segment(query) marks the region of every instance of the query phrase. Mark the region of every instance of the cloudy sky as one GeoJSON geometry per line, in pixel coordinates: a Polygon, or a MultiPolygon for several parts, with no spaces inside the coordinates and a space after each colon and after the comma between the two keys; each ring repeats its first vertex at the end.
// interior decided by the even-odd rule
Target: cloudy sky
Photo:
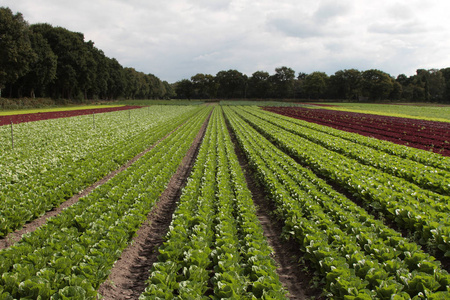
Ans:
{"type": "Polygon", "coordinates": [[[14,12],[21,12],[29,24],[46,23],[84,33],[86,41],[90,40],[109,57],[115,57],[124,67],[132,67],[145,73],[151,73],[171,83],[201,73],[216,75],[218,71],[236,69],[250,76],[254,72],[260,70],[273,74],[276,67],[287,66],[298,72],[324,71],[330,76],[338,70],[354,68],[361,70],[376,68],[395,76],[399,74],[413,75],[418,68],[439,68],[450,67],[450,1],[446,0],[283,0],[163,0],[0,0],[0,6],[7,6],[14,12]]]}

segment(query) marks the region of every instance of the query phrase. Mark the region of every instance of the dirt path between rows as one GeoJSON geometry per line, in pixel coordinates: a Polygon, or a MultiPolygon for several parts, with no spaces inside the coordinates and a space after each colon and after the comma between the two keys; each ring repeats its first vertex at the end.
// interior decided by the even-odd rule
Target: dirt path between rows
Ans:
{"type": "Polygon", "coordinates": [[[175,129],[159,140],[150,147],[137,155],[125,164],[120,167],[106,176],[64,202],[60,206],[53,209],[47,212],[42,216],[27,223],[20,229],[8,234],[8,235],[1,239],[0,240],[0,250],[7,248],[11,246],[15,243],[21,239],[22,235],[34,231],[39,227],[45,224],[48,218],[53,217],[57,215],[62,212],[65,208],[69,207],[79,201],[79,199],[87,195],[91,192],[97,187],[105,183],[119,173],[123,171],[132,165],[136,161],[144,155],[151,150],[178,129],[186,123],[183,123],[175,129]]]}
{"type": "Polygon", "coordinates": [[[302,256],[298,246],[295,242],[282,239],[282,234],[283,222],[276,219],[273,213],[275,210],[273,203],[267,198],[262,188],[258,185],[253,176],[244,153],[239,146],[237,140],[228,124],[227,123],[228,130],[232,139],[239,162],[244,172],[247,184],[252,194],[252,198],[257,210],[257,215],[269,244],[274,251],[273,258],[278,266],[277,271],[281,282],[288,291],[288,295],[289,299],[322,299],[321,290],[313,288],[310,283],[313,278],[312,275],[301,269],[307,267],[299,263],[302,256]]]}
{"type": "Polygon", "coordinates": [[[161,194],[160,199],[153,210],[149,213],[147,221],[141,226],[131,244],[123,252],[120,259],[116,262],[107,280],[99,286],[99,294],[103,296],[103,299],[138,299],[140,294],[142,293],[147,285],[146,281],[149,276],[149,271],[154,263],[157,262],[158,249],[162,244],[169,229],[173,214],[189,175],[193,167],[211,115],[206,120],[176,172],[172,177],[165,191],[161,194]]]}

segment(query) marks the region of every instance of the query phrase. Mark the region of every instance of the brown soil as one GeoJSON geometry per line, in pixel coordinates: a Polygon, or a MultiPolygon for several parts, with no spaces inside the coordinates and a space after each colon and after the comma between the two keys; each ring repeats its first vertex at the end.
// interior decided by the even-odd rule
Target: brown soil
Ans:
{"type": "Polygon", "coordinates": [[[166,189],[162,194],[159,201],[154,208],[149,214],[147,220],[138,231],[130,246],[124,250],[121,257],[115,264],[108,278],[104,283],[100,285],[99,293],[105,299],[138,299],[140,294],[142,293],[147,285],[146,281],[153,263],[157,261],[158,249],[164,241],[164,238],[168,231],[176,205],[181,195],[183,188],[192,169],[210,117],[208,117],[176,172],[172,177],[166,189]]]}
{"type": "Polygon", "coordinates": [[[281,282],[288,292],[289,299],[321,299],[321,290],[311,287],[312,275],[302,269],[306,270],[307,266],[301,264],[302,253],[300,252],[299,247],[294,241],[287,241],[282,238],[282,229],[284,225],[283,221],[277,220],[273,213],[275,210],[274,204],[267,198],[262,188],[256,182],[243,152],[240,148],[235,137],[230,128],[228,128],[231,136],[240,165],[244,172],[247,184],[251,192],[254,203],[257,209],[257,215],[269,244],[274,251],[273,258],[276,262],[278,267],[277,272],[281,282]]]}
{"type": "Polygon", "coordinates": [[[15,243],[21,239],[22,235],[34,231],[39,227],[45,224],[48,218],[53,217],[57,215],[64,209],[74,204],[81,198],[89,194],[93,190],[97,187],[105,183],[119,173],[126,169],[137,160],[152,149],[161,142],[169,136],[175,131],[183,125],[182,124],[165,136],[159,140],[149,148],[139,154],[118,169],[114,171],[71,198],[64,202],[59,206],[47,212],[42,216],[26,224],[20,229],[13,232],[9,234],[5,237],[0,240],[0,250],[7,248],[11,246],[15,243]]]}

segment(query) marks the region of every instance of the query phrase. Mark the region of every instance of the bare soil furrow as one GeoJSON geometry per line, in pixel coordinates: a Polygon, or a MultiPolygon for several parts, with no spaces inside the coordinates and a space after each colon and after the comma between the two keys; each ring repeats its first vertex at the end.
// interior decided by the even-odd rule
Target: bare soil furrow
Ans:
{"type": "Polygon", "coordinates": [[[158,249],[162,244],[169,229],[173,214],[182,192],[184,186],[195,162],[209,119],[208,117],[176,172],[172,177],[166,189],[161,195],[159,200],[154,209],[149,213],[147,221],[141,226],[131,244],[123,252],[121,257],[115,264],[107,280],[99,287],[99,294],[103,296],[103,299],[138,299],[140,294],[144,291],[151,267],[156,262],[159,253],[158,249]]]}
{"type": "Polygon", "coordinates": [[[307,266],[300,263],[302,255],[297,244],[293,241],[286,241],[282,236],[284,221],[276,219],[274,214],[275,208],[272,202],[268,199],[263,190],[257,183],[248,164],[245,156],[243,152],[240,148],[232,130],[228,128],[231,137],[234,144],[236,153],[240,164],[244,172],[247,184],[251,192],[254,203],[257,209],[257,215],[269,244],[274,251],[273,258],[276,262],[278,267],[277,272],[283,285],[289,292],[288,297],[291,299],[321,299],[321,290],[313,288],[311,285],[313,278],[312,274],[306,273],[307,266]]]}

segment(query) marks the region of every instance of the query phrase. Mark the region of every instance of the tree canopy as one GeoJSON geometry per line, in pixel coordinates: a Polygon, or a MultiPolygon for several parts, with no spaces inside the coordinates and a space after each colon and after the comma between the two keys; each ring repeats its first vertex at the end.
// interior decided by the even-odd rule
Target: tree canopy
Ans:
{"type": "Polygon", "coordinates": [[[174,93],[170,84],[163,82],[153,74],[145,74],[130,68],[123,68],[116,59],[108,57],[90,41],[86,41],[83,34],[47,24],[37,24],[29,25],[20,13],[15,14],[8,8],[0,7],[0,92],[9,97],[37,96],[42,97],[63,98],[77,100],[91,99],[144,98],[148,99],[155,98],[160,99],[172,97],[174,93]]]}
{"type": "Polygon", "coordinates": [[[0,90],[5,87],[6,84],[17,81],[17,79],[29,72],[31,64],[37,60],[37,55],[32,48],[28,26],[21,13],[13,14],[9,8],[0,8],[0,90]]]}
{"type": "MultiPolygon", "coordinates": [[[[415,75],[409,76],[401,74],[396,78],[381,70],[373,69],[362,71],[354,69],[339,70],[329,77],[325,72],[316,71],[309,74],[300,71],[295,79],[295,72],[290,68],[284,66],[275,69],[275,73],[271,75],[265,71],[256,71],[249,77],[236,70],[219,71],[216,76],[205,74],[192,75],[191,80],[187,79],[177,82],[174,86],[190,87],[189,98],[212,98],[227,99],[231,98],[268,99],[321,99],[363,101],[397,100],[408,101],[429,101],[450,103],[450,68],[425,70],[420,68],[415,75]],[[210,90],[218,92],[206,92],[206,85],[210,90]]],[[[176,98],[187,98],[186,88],[183,90],[178,88],[176,98]]]]}

